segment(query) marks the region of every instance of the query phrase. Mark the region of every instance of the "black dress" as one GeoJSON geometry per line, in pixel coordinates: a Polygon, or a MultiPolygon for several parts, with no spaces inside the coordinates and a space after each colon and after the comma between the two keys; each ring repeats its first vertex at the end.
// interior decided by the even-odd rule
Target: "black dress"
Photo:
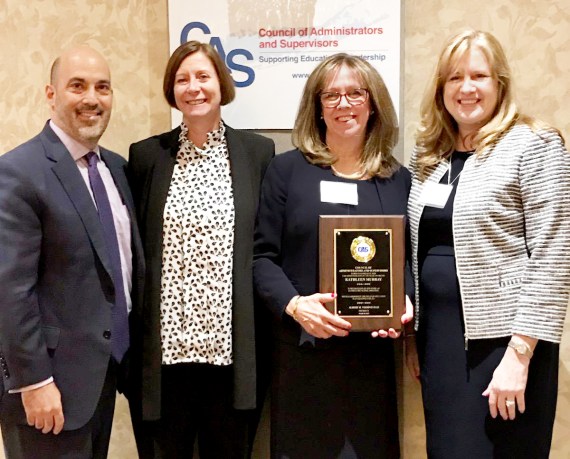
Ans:
{"type": "Polygon", "coordinates": [[[525,394],[527,409],[525,414],[517,413],[516,421],[504,421],[499,417],[493,420],[489,414],[488,399],[482,395],[492,378],[492,374],[504,356],[509,337],[465,341],[461,296],[455,263],[452,224],[453,205],[458,177],[470,153],[454,152],[452,156],[452,175],[449,181],[447,172],[439,183],[453,183],[453,189],[444,208],[425,207],[420,221],[418,255],[421,306],[420,325],[417,335],[417,345],[420,362],[422,391],[426,428],[427,456],[438,459],[547,458],[550,445],[551,431],[551,422],[556,408],[556,391],[543,391],[541,387],[556,387],[557,376],[558,346],[551,343],[539,342],[529,369],[529,378],[525,394]]]}
{"type": "Polygon", "coordinates": [[[299,151],[294,151],[277,156],[269,167],[263,183],[255,246],[254,279],[256,289],[276,318],[274,334],[275,357],[273,365],[271,420],[271,458],[306,459],[399,458],[399,447],[393,343],[391,339],[372,339],[369,333],[352,333],[346,338],[315,339],[300,331],[300,326],[282,311],[294,294],[309,295],[318,292],[318,215],[404,214],[409,187],[409,172],[403,168],[390,179],[377,179],[366,181],[352,181],[334,176],[330,169],[309,164],[299,151]],[[322,202],[319,189],[321,181],[352,183],[358,187],[358,205],[340,204],[322,202]]]}

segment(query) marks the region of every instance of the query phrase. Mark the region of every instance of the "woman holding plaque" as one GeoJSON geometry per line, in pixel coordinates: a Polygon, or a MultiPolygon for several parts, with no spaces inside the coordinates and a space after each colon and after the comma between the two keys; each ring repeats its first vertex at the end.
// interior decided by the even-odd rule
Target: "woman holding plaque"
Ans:
{"type": "Polygon", "coordinates": [[[447,40],[421,107],[422,121],[411,163],[413,179],[409,205],[413,264],[416,287],[416,335],[409,332],[406,341],[408,368],[421,380],[426,424],[428,457],[433,458],[548,458],[557,399],[559,344],[570,291],[570,158],[559,132],[519,112],[513,98],[511,74],[502,46],[489,32],[465,31],[447,40]]]}
{"type": "MultiPolygon", "coordinates": [[[[351,323],[327,311],[323,304],[334,300],[336,292],[319,292],[318,237],[320,215],[354,215],[405,214],[410,180],[409,172],[391,155],[398,133],[396,114],[387,89],[380,75],[369,63],[355,56],[336,54],[321,62],[310,75],[304,89],[293,132],[293,142],[297,149],[277,156],[269,166],[263,183],[254,248],[254,284],[258,294],[275,317],[275,345],[271,416],[271,446],[273,458],[399,458],[398,425],[393,348],[391,340],[374,339],[367,333],[350,333],[351,323]]],[[[411,312],[402,319],[411,320],[411,312]]],[[[391,330],[390,337],[399,335],[391,330]]]]}

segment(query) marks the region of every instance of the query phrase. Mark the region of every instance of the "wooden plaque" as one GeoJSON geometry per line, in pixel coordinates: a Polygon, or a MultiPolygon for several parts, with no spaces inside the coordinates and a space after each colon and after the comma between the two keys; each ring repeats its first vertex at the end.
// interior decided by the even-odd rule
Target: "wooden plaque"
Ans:
{"type": "Polygon", "coordinates": [[[320,293],[336,292],[337,296],[334,302],[324,303],[328,310],[352,323],[352,331],[369,331],[392,328],[399,331],[402,327],[401,316],[405,311],[404,271],[405,267],[405,217],[401,215],[367,215],[363,216],[320,216],[319,229],[319,257],[320,293]]]}

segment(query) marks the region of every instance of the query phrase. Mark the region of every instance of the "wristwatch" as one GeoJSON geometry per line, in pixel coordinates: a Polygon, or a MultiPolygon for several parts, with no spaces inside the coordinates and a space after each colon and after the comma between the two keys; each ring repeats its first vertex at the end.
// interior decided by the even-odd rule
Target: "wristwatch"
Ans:
{"type": "Polygon", "coordinates": [[[519,354],[528,357],[529,359],[533,357],[533,352],[527,344],[519,342],[515,342],[511,340],[508,344],[508,348],[509,347],[513,349],[519,354]]]}

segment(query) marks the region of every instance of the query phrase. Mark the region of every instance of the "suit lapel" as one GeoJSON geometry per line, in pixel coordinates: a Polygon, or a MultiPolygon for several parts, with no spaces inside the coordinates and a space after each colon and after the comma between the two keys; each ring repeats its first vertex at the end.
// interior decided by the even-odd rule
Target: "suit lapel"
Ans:
{"type": "Polygon", "coordinates": [[[254,202],[249,156],[248,151],[241,139],[238,132],[226,125],[226,136],[229,155],[235,213],[234,245],[243,241],[250,237],[247,233],[249,226],[246,221],[247,217],[250,213],[251,207],[254,202]]]}
{"type": "Polygon", "coordinates": [[[144,250],[148,251],[147,256],[155,255],[160,257],[162,253],[163,235],[163,216],[174,168],[176,163],[176,157],[178,149],[178,139],[181,130],[178,128],[171,132],[167,143],[160,150],[156,151],[154,162],[152,166],[152,178],[148,188],[153,192],[146,195],[147,199],[146,205],[143,210],[142,221],[142,227],[146,229],[145,242],[144,250]]]}
{"type": "Polygon", "coordinates": [[[405,200],[403,202],[402,196],[406,196],[406,189],[403,184],[404,183],[401,177],[397,172],[388,178],[375,178],[375,182],[381,206],[381,212],[386,215],[399,215],[405,212],[405,205],[402,209],[402,204],[405,200]]]}
{"type": "Polygon", "coordinates": [[[47,157],[54,162],[52,169],[68,196],[71,202],[81,219],[94,248],[108,274],[112,279],[112,271],[109,260],[107,255],[103,232],[97,211],[90,194],[73,158],[63,144],[47,124],[42,132],[41,139],[44,145],[47,157]]]}
{"type": "Polygon", "coordinates": [[[134,203],[132,198],[126,177],[123,162],[116,161],[112,154],[107,149],[100,148],[102,157],[113,178],[115,184],[122,198],[124,203],[128,208],[130,214],[134,207],[134,203]]]}
{"type": "Polygon", "coordinates": [[[156,158],[153,169],[153,175],[152,179],[153,185],[153,192],[149,197],[149,207],[157,209],[164,209],[176,161],[176,157],[178,149],[178,140],[171,137],[170,149],[161,152],[156,158]]]}
{"type": "Polygon", "coordinates": [[[115,184],[122,198],[123,202],[126,206],[129,216],[131,228],[131,241],[133,260],[136,260],[137,265],[137,273],[141,273],[144,265],[144,261],[142,245],[138,228],[134,203],[125,173],[123,161],[119,161],[107,150],[101,148],[101,155],[113,178],[115,184]]]}
{"type": "MultiPolygon", "coordinates": [[[[420,188],[416,190],[418,199],[425,185],[427,182],[439,183],[441,179],[449,169],[449,162],[445,160],[436,165],[431,167],[426,171],[427,177],[424,182],[419,182],[416,178],[412,184],[412,189],[420,188]]],[[[415,222],[419,225],[419,219],[420,219],[426,204],[417,199],[415,199],[410,201],[415,203],[414,208],[416,211],[413,216],[410,216],[412,223],[415,222]]]]}

